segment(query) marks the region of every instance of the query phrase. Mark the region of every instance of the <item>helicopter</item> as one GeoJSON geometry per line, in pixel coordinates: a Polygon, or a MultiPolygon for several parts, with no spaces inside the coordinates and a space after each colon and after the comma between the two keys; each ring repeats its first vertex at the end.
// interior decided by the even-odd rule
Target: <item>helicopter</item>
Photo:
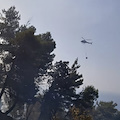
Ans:
{"type": "MultiPolygon", "coordinates": [[[[92,40],[90,39],[84,39],[83,36],[81,42],[84,44],[88,43],[86,44],[92,44],[92,42],[88,42],[87,40],[92,40]]],[[[86,54],[85,52],[86,56],[85,58],[88,59],[87,55],[87,51],[86,54]]]]}
{"type": "Polygon", "coordinates": [[[86,41],[91,39],[85,39],[82,37],[83,40],[80,41],[85,44],[85,43],[90,44],[92,44],[92,42],[90,42],[86,41]]]}

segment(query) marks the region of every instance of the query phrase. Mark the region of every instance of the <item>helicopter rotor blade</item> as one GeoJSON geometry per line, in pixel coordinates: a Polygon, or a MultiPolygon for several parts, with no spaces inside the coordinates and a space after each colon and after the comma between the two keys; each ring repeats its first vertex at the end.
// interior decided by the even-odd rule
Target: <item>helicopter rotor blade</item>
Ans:
{"type": "Polygon", "coordinates": [[[84,39],[90,41],[93,39],[84,39]]]}
{"type": "Polygon", "coordinates": [[[81,38],[85,40],[82,36],[81,38]]]}

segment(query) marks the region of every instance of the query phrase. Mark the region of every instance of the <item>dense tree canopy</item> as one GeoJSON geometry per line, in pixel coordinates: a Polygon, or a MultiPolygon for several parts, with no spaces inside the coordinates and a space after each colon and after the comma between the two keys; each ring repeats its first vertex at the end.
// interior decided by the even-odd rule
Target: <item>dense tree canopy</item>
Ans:
{"type": "Polygon", "coordinates": [[[0,13],[1,17],[0,15],[0,22],[1,20],[0,25],[0,37],[5,40],[9,40],[15,37],[15,36],[19,29],[19,24],[20,16],[18,11],[16,11],[14,6],[11,7],[7,10],[3,9],[1,15],[0,13]]]}
{"type": "Polygon", "coordinates": [[[82,75],[77,72],[77,70],[80,66],[78,64],[78,60],[75,60],[75,61],[71,68],[69,66],[69,62],[65,62],[59,61],[61,62],[56,62],[53,68],[52,77],[49,82],[51,82],[51,85],[48,91],[48,92],[45,93],[41,108],[41,111],[40,120],[52,120],[53,114],[54,116],[57,112],[58,111],[64,111],[65,114],[66,111],[66,114],[66,115],[68,118],[69,110],[74,105],[80,108],[81,110],[81,115],[85,109],[93,108],[92,107],[94,103],[94,99],[95,101],[98,96],[98,91],[91,86],[86,87],[85,89],[78,94],[76,94],[76,89],[79,88],[83,84],[83,80],[82,75]],[[46,111],[49,111],[47,114],[46,111]],[[68,110],[68,112],[67,113],[66,110],[68,110]]]}
{"type": "Polygon", "coordinates": [[[50,33],[48,32],[44,34],[34,35],[36,29],[32,26],[28,27],[26,25],[26,29],[22,30],[18,32],[19,28],[19,24],[18,19],[19,21],[20,17],[15,9],[15,7],[11,7],[11,8],[7,10],[3,10],[4,18],[1,14],[1,19],[0,28],[1,32],[0,37],[5,41],[0,44],[0,51],[2,63],[1,66],[1,72],[0,76],[1,76],[0,82],[2,90],[0,94],[1,98],[3,94],[4,93],[8,99],[7,102],[11,103],[7,106],[11,109],[6,112],[7,114],[15,105],[17,103],[29,103],[34,102],[35,97],[36,93],[38,90],[36,85],[35,84],[35,79],[39,74],[42,70],[43,75],[48,68],[51,64],[53,60],[54,56],[55,55],[50,53],[55,49],[55,43],[52,38],[50,33]]]}
{"type": "MultiPolygon", "coordinates": [[[[11,7],[7,10],[2,10],[0,25],[0,38],[4,41],[0,45],[0,51],[2,63],[1,66],[1,71],[0,75],[1,77],[0,81],[1,87],[0,99],[4,94],[4,99],[8,98],[7,99],[7,103],[9,110],[5,112],[7,114],[17,106],[27,104],[32,104],[36,102],[35,96],[38,90],[39,85],[41,80],[46,76],[48,84],[50,86],[48,90],[43,96],[41,104],[41,110],[40,119],[47,120],[52,119],[55,114],[59,111],[64,111],[69,108],[73,105],[85,108],[89,108],[93,106],[94,101],[98,96],[98,91],[91,87],[90,86],[78,94],[76,94],[76,88],[79,88],[83,84],[83,80],[82,76],[77,71],[79,67],[77,59],[74,63],[70,69],[69,62],[62,62],[64,61],[56,62],[54,66],[52,63],[54,56],[52,52],[55,48],[55,43],[51,36],[50,32],[42,34],[36,35],[34,34],[36,30],[34,26],[19,25],[20,15],[15,9],[15,7],[11,7]],[[48,113],[50,114],[46,114],[46,110],[48,113]]],[[[24,110],[24,106],[22,109],[24,110]]]]}
{"type": "MultiPolygon", "coordinates": [[[[54,55],[53,52],[56,46],[55,42],[52,38],[50,32],[45,32],[47,33],[37,35],[35,34],[36,30],[35,26],[19,25],[20,16],[18,10],[17,12],[14,6],[6,10],[4,9],[0,15],[0,36],[1,40],[0,45],[0,57],[1,61],[0,66],[0,87],[1,91],[0,94],[0,98],[4,100],[4,101],[7,106],[7,110],[0,111],[0,119],[2,120],[6,119],[18,118],[18,117],[22,120],[54,120],[58,119],[71,120],[91,120],[92,118],[90,112],[94,108],[94,119],[101,120],[96,117],[104,114],[109,114],[110,118],[112,118],[111,113],[112,112],[115,114],[120,112],[115,109],[115,105],[113,102],[109,103],[100,102],[97,108],[94,107],[94,102],[98,97],[98,90],[91,86],[86,86],[83,90],[80,89],[78,93],[75,91],[83,86],[83,79],[82,74],[79,74],[78,70],[80,66],[78,64],[78,59],[76,59],[72,66],[69,65],[69,61],[60,61],[53,64],[54,55]],[[40,87],[42,84],[42,82],[46,82],[49,87],[43,91],[40,91],[40,87]],[[106,110],[109,108],[110,111],[106,112],[101,112],[101,109],[106,110]],[[13,118],[7,116],[8,112],[13,118]],[[35,113],[37,113],[37,117],[34,117],[35,113]]],[[[118,120],[119,114],[116,115],[115,120],[118,120]]]]}
{"type": "Polygon", "coordinates": [[[106,102],[100,101],[96,106],[94,110],[93,111],[93,119],[96,120],[119,120],[120,118],[120,110],[119,112],[116,108],[117,104],[112,101],[108,102],[106,102]]]}

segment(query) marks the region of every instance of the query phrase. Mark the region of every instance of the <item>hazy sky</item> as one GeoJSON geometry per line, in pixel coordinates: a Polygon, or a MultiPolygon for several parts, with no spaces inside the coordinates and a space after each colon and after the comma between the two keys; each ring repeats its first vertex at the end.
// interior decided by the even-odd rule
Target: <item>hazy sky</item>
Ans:
{"type": "Polygon", "coordinates": [[[120,0],[0,0],[0,9],[8,8],[11,6],[15,5],[17,10],[21,13],[21,24],[25,23],[29,20],[31,20],[31,24],[37,28],[37,34],[42,33],[49,31],[51,32],[53,38],[56,42],[57,46],[54,52],[56,54],[55,61],[64,60],[70,61],[71,65],[77,57],[81,66],[79,72],[83,74],[84,80],[84,85],[93,85],[101,92],[107,92],[116,94],[120,94],[120,36],[120,0]],[[79,41],[81,41],[81,37],[88,38],[92,39],[93,45],[87,45],[89,44],[84,45],[79,41]],[[84,59],[87,55],[88,59],[84,59]]]}

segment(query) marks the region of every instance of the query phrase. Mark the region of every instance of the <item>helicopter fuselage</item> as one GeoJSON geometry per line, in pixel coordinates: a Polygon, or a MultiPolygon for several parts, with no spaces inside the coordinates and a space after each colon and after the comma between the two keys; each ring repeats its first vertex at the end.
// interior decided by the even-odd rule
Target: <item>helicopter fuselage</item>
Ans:
{"type": "Polygon", "coordinates": [[[85,43],[92,44],[92,42],[89,42],[85,40],[80,41],[85,44],[85,43]]]}

